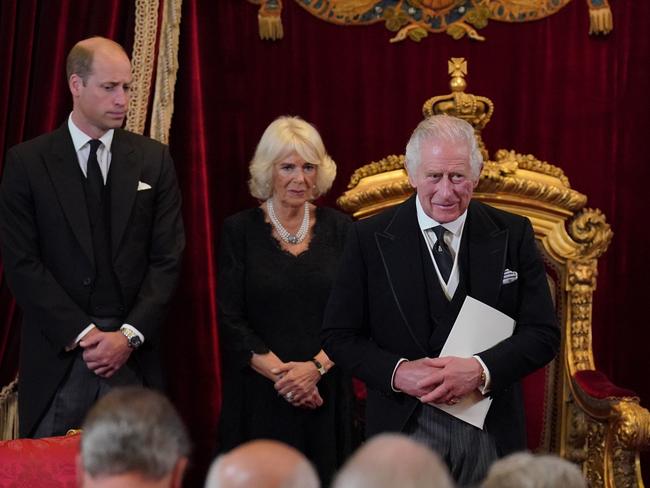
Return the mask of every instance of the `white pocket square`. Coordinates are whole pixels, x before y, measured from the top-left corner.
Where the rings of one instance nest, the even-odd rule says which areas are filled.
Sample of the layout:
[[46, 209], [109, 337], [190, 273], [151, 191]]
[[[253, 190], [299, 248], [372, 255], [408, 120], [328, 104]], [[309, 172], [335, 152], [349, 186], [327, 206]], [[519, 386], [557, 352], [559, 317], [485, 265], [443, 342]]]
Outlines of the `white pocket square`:
[[149, 184], [146, 183], [139, 180], [137, 190], [138, 191], [148, 190], [152, 188]]
[[510, 270], [506, 268], [503, 275], [502, 284], [508, 284], [513, 282], [517, 280], [518, 278], [518, 273], [515, 271]]

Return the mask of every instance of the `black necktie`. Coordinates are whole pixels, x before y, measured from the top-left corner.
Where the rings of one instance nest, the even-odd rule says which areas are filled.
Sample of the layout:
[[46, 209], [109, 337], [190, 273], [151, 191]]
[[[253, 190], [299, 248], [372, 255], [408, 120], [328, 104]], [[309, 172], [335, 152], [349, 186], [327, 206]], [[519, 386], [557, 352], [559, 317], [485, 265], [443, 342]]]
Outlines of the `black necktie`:
[[453, 257], [447, 245], [444, 240], [444, 236], [447, 231], [444, 227], [439, 225], [432, 229], [436, 236], [437, 240], [433, 247], [433, 255], [443, 280], [447, 283], [453, 267]]
[[88, 143], [90, 146], [90, 151], [87, 163], [87, 178], [89, 184], [99, 201], [102, 200], [104, 185], [104, 181], [98, 161], [97, 154], [98, 147], [101, 145], [101, 141], [97, 139], [91, 139]]

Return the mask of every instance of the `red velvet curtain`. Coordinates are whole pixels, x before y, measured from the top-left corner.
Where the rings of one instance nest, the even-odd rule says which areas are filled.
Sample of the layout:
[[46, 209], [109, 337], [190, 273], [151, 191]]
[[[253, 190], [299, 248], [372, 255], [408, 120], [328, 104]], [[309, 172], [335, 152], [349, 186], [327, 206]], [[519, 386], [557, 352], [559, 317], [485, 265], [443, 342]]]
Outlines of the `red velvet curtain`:
[[187, 486], [202, 486], [203, 476], [213, 456], [215, 448], [216, 425], [220, 404], [220, 382], [216, 319], [216, 305], [215, 230], [219, 222], [215, 215], [219, 205], [212, 196], [217, 190], [212, 182], [222, 180], [217, 175], [219, 167], [215, 162], [214, 148], [221, 144], [221, 138], [212, 133], [214, 109], [209, 96], [211, 79], [206, 75], [210, 63], [203, 62], [214, 47], [208, 36], [209, 32], [203, 24], [198, 6], [209, 2], [184, 1], [182, 17], [179, 59], [181, 66], [176, 91], [172, 134], [170, 143], [183, 196], [183, 211], [187, 243], [182, 276], [171, 323], [167, 357], [173, 399], [183, 414], [195, 444], [192, 469], [189, 474]]
[[[53, 129], [63, 123], [72, 108], [65, 75], [65, 59], [70, 48], [80, 39], [94, 35], [100, 35], [112, 38], [123, 44], [128, 53], [131, 49], [135, 22], [135, 13], [133, 2], [126, 0], [106, 0], [99, 2], [88, 0], [3, 0], [0, 5], [0, 172], [2, 171], [5, 154], [11, 146]], [[0, 385], [5, 385], [13, 379], [17, 370], [20, 312], [9, 292], [3, 273], [0, 277]]]
[[[469, 64], [468, 92], [490, 97], [497, 106], [492, 121], [484, 131], [484, 138], [492, 154], [499, 148], [517, 149], [562, 167], [576, 190], [589, 195], [589, 205], [603, 210], [614, 231], [614, 241], [600, 265], [594, 312], [594, 346], [598, 366], [617, 383], [640, 393], [644, 406], [650, 406], [650, 385], [644, 378], [649, 365], [646, 349], [650, 336], [645, 325], [645, 279], [650, 273], [650, 262], [647, 258], [650, 232], [642, 223], [650, 203], [642, 198], [648, 179], [645, 118], [650, 111], [650, 41], [646, 19], [650, 18], [650, 2], [611, 1], [615, 28], [607, 37], [589, 36], [587, 2], [575, 0], [555, 15], [533, 23], [511, 24], [492, 22], [481, 33], [487, 41], [453, 40], [447, 35], [433, 35], [419, 43], [388, 44], [391, 35], [383, 26], [341, 27], [315, 19], [293, 1], [284, 1], [283, 22], [285, 38], [278, 42], [260, 41], [257, 30], [257, 7], [243, 0], [204, 2], [184, 1], [180, 61], [171, 147], [183, 181], [190, 250], [184, 283], [193, 301], [185, 301], [180, 310], [199, 309], [199, 316], [214, 320], [214, 256], [223, 217], [255, 204], [247, 189], [247, 165], [265, 126], [279, 114], [297, 114], [316, 124], [340, 170], [334, 187], [321, 203], [331, 205], [344, 190], [354, 168], [393, 153], [402, 153], [410, 132], [421, 119], [421, 106], [430, 96], [448, 93], [447, 59], [464, 56]], [[213, 346], [214, 322], [199, 321], [186, 324], [188, 355]], [[196, 359], [198, 384], [210, 386], [204, 393], [204, 404], [192, 407], [202, 418], [215, 420], [218, 392], [204, 376], [208, 365]]]

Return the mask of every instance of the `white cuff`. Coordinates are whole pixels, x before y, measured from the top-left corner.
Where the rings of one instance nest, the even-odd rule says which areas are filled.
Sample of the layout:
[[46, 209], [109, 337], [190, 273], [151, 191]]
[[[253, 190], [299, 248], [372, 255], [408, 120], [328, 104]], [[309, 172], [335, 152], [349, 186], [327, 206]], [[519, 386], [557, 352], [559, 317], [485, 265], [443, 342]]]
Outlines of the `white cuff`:
[[474, 355], [473, 357], [479, 362], [485, 374], [485, 384], [477, 389], [484, 395], [490, 391], [491, 376], [489, 370], [483, 361], [478, 355]]
[[408, 362], [408, 359], [402, 358], [396, 363], [396, 367], [395, 365], [391, 378], [390, 385], [392, 390], [399, 393], [402, 391], [400, 390], [396, 389], [394, 385], [394, 380], [396, 372], [399, 366], [404, 362]]
[[125, 328], [131, 331], [137, 335], [140, 339], [141, 343], [144, 343], [145, 339], [145, 338], [142, 333], [133, 326], [129, 324], [124, 324], [119, 328], [121, 329]]
[[74, 339], [74, 341], [65, 348], [65, 352], [70, 351], [76, 348], [78, 344], [88, 332], [95, 328], [95, 324], [91, 323]]

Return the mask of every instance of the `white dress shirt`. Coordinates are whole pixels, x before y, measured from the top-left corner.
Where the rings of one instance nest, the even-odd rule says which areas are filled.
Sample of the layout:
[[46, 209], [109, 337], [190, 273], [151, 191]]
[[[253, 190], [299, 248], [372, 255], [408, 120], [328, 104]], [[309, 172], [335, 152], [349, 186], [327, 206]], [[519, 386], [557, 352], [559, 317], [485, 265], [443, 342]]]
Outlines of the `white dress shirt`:
[[[426, 214], [422, 206], [418, 197], [416, 195], [416, 204], [417, 218], [420, 230], [427, 244], [429, 255], [432, 261], [442, 289], [448, 300], [452, 300], [460, 280], [460, 272], [458, 262], [458, 258], [461, 240], [467, 215], [467, 209], [458, 218], [453, 221], [441, 224]], [[444, 240], [451, 253], [454, 260], [452, 270], [448, 282], [445, 282], [440, 272], [432, 250], [438, 239], [432, 229], [440, 224], [448, 231], [444, 235]], [[486, 376], [486, 380], [484, 385], [479, 390], [484, 394], [489, 391], [490, 377], [489, 370], [480, 357], [475, 355], [473, 357], [477, 359], [484, 371]], [[391, 377], [391, 387], [395, 392], [399, 391], [394, 386], [394, 379], [397, 369], [402, 362], [409, 361], [403, 357], [396, 364]]]
[[[87, 167], [90, 150], [89, 141], [93, 139], [75, 125], [70, 114], [68, 121], [68, 127], [77, 156], [78, 162], [84, 175], [87, 176]], [[99, 138], [101, 142], [97, 150], [97, 158], [104, 181], [106, 184], [111, 161], [111, 147], [114, 134], [114, 130], [110, 128], [103, 136]], [[69, 350], [74, 348], [83, 337], [95, 327], [95, 324], [91, 323], [76, 337], [72, 345], [67, 348]], [[123, 324], [121, 328], [130, 329], [138, 336], [143, 344], [145, 339], [142, 333], [133, 326], [129, 324]]]
[[[460, 277], [458, 262], [458, 257], [461, 240], [467, 213], [467, 209], [454, 221], [443, 224], [441, 224], [426, 214], [421, 205], [419, 198], [416, 197], [416, 206], [418, 223], [423, 236], [427, 244], [428, 252], [433, 263], [442, 289], [448, 300], [452, 300], [459, 283]], [[454, 260], [452, 270], [448, 282], [444, 281], [432, 252], [433, 246], [437, 243], [437, 238], [432, 229], [440, 224], [448, 231], [444, 235], [444, 240], [451, 253]]]

